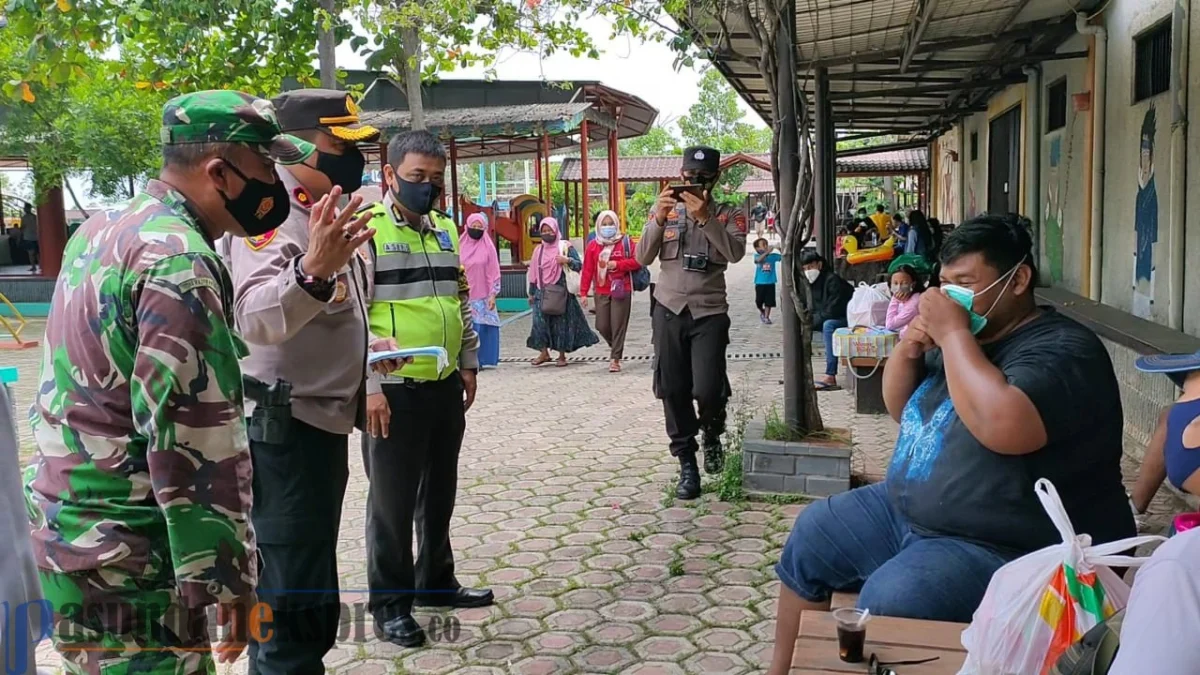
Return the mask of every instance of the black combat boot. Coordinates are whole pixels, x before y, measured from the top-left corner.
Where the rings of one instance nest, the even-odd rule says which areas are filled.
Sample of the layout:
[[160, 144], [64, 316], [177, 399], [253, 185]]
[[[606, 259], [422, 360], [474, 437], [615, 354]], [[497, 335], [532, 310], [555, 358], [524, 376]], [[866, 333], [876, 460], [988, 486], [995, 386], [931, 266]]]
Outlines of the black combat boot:
[[701, 493], [701, 481], [696, 457], [694, 452], [685, 452], [679, 456], [680, 466], [680, 475], [676, 491], [676, 497], [685, 500], [692, 500], [698, 498]]
[[704, 469], [707, 474], [711, 476], [720, 474], [724, 468], [725, 455], [723, 446], [719, 435], [710, 436], [706, 431], [703, 436], [703, 443]]

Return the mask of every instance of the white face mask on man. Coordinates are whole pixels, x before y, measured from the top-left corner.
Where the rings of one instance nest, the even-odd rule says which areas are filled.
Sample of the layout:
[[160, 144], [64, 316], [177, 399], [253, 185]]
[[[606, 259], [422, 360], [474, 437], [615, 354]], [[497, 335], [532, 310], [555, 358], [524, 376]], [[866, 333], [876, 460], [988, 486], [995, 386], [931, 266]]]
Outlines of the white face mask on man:
[[810, 284], [815, 283], [820, 274], [820, 269], [808, 269], [804, 271], [804, 274]]

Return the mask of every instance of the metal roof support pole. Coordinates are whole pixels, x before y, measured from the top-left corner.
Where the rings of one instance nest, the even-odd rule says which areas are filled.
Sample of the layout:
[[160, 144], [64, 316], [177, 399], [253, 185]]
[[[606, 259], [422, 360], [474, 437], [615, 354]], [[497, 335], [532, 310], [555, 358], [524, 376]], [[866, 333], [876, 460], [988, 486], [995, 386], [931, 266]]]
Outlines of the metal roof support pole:
[[546, 203], [547, 215], [551, 213], [553, 208], [552, 199], [552, 182], [550, 160], [551, 147], [548, 134], [544, 134], [541, 140], [542, 150], [542, 155], [544, 159], [544, 168], [540, 166], [541, 170], [542, 181], [544, 184], [544, 199]]
[[1170, 259], [1169, 296], [1170, 303], [1169, 326], [1176, 330], [1184, 330], [1184, 267], [1186, 263], [1186, 230], [1187, 184], [1188, 110], [1190, 9], [1187, 0], [1176, 0], [1173, 12], [1171, 87], [1172, 105], [1170, 199], [1170, 220], [1169, 229]]
[[614, 129], [609, 131], [607, 142], [609, 189], [609, 209], [615, 212], [618, 210], [618, 203], [617, 192], [619, 188], [619, 175], [618, 177], [619, 165], [617, 155], [618, 151], [617, 136], [617, 131]]
[[[546, 200], [544, 192], [544, 186], [542, 172], [542, 147], [540, 141], [535, 144], [535, 155], [534, 162], [535, 182], [537, 186], [536, 192], [538, 199], [544, 203]], [[547, 210], [546, 216], [550, 215]]]
[[580, 130], [580, 145], [581, 157], [580, 161], [581, 171], [581, 180], [582, 202], [580, 206], [580, 215], [583, 226], [583, 236], [586, 240], [590, 227], [590, 196], [588, 147], [589, 141], [589, 123], [586, 118], [581, 121]]
[[815, 191], [814, 210], [814, 229], [818, 251], [829, 261], [833, 261], [832, 224], [834, 219], [832, 194], [836, 179], [830, 169], [834, 148], [831, 144], [831, 134], [827, 131], [832, 125], [831, 105], [828, 97], [829, 93], [828, 68], [818, 67], [815, 72], [814, 133], [815, 160], [814, 165], [814, 187]]

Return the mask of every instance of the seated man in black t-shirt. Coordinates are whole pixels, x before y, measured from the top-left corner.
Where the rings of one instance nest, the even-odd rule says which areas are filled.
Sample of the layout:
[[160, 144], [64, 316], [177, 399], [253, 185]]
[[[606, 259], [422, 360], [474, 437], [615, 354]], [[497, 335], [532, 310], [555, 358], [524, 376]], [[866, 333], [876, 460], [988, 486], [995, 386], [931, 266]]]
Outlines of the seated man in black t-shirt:
[[777, 610], [776, 641], [770, 674], [788, 673], [802, 610], [827, 609], [833, 590], [860, 590], [859, 606], [879, 615], [969, 622], [995, 570], [1018, 556], [1062, 541], [1033, 491], [1035, 480], [1045, 477], [1054, 483], [1076, 530], [1099, 543], [1135, 535], [1135, 526], [1121, 481], [1122, 406], [1112, 364], [1101, 342], [1091, 331], [1052, 309], [1036, 307], [1033, 291], [1037, 278], [1029, 232], [1013, 219], [983, 215], [959, 227], [947, 238], [941, 253], [941, 287], [922, 294], [920, 310], [887, 363], [883, 378], [884, 402], [901, 429], [885, 481], [813, 503], [800, 513], [776, 569], [782, 582]]

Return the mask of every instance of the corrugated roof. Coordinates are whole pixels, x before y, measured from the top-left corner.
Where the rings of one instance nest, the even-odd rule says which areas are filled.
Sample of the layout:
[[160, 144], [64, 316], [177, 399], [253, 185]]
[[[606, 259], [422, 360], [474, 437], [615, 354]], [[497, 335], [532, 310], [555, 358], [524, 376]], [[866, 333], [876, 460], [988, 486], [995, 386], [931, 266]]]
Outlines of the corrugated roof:
[[[801, 83], [812, 101], [815, 94], [815, 72], [822, 67], [827, 73], [834, 123], [839, 130], [885, 135], [935, 135], [958, 119], [982, 109], [995, 91], [1026, 80], [1021, 67], [1049, 58], [1068, 36], [1075, 32], [1072, 8], [1088, 13], [1105, 0], [926, 0], [808, 0], [796, 4], [796, 45]], [[687, 3], [686, 15], [675, 17], [684, 27], [704, 36], [703, 44], [721, 46], [712, 61], [745, 100], [767, 121], [773, 119], [768, 88], [755, 64], [759, 50], [740, 12], [720, 13], [703, 3]], [[1081, 58], [1077, 52], [1056, 58]], [[753, 2], [750, 12], [761, 11]]]
[[836, 161], [838, 174], [870, 173], [885, 174], [904, 174], [928, 171], [930, 167], [927, 147], [901, 150], [886, 151], [849, 157], [838, 157]]
[[[432, 131], [450, 133], [464, 131], [477, 138], [492, 135], [516, 136], [542, 132], [556, 133], [574, 128], [591, 105], [585, 102], [572, 103], [512, 105], [454, 109], [428, 110], [425, 115], [426, 127]], [[404, 110], [362, 112], [362, 122], [391, 133], [409, 129], [411, 122], [411, 113]]]
[[[901, 175], [929, 170], [928, 150], [924, 148], [887, 151], [837, 159], [838, 174], [872, 173]], [[663, 180], [673, 180], [679, 178], [681, 159], [677, 156], [658, 156], [654, 157], [619, 157], [619, 180], [627, 182], [657, 182]], [[576, 182], [581, 180], [581, 162], [579, 158], [570, 157], [563, 159], [556, 180]], [[604, 158], [589, 158], [589, 182], [606, 182], [608, 178], [608, 160]], [[745, 183], [762, 180], [771, 185], [770, 189], [764, 189], [758, 184], [753, 191], [743, 186], [743, 192], [766, 192], [774, 190], [771, 176], [755, 167]], [[769, 155], [748, 155], [754, 158], [770, 162]]]

